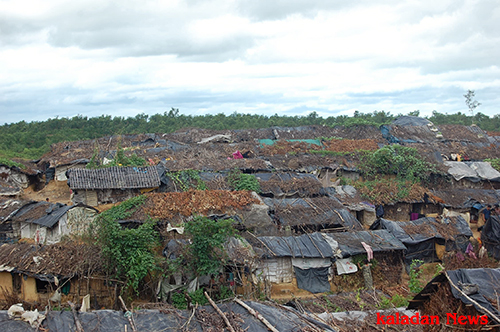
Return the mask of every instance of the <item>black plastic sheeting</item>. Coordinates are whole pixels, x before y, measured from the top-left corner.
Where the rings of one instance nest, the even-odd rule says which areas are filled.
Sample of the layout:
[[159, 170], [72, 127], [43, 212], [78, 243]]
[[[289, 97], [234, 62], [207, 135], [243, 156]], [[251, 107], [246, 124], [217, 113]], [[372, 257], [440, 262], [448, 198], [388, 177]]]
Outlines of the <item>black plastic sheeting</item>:
[[481, 235], [481, 240], [489, 253], [496, 259], [499, 260], [500, 258], [500, 216], [492, 215], [487, 221], [482, 230]]
[[342, 257], [345, 258], [361, 254], [365, 254], [366, 252], [361, 242], [368, 244], [372, 248], [373, 252], [386, 252], [396, 250], [407, 250], [406, 246], [398, 239], [387, 230], [373, 230], [371, 231], [343, 232], [341, 233], [329, 233], [327, 235], [337, 241]]
[[[455, 241], [447, 240], [437, 230], [432, 224], [437, 222], [435, 218], [426, 217], [411, 221], [407, 221], [401, 222], [382, 219], [377, 220], [371, 227], [373, 229], [381, 228], [386, 229], [403, 243], [408, 248], [405, 252], [405, 261], [406, 265], [411, 264], [412, 260], [419, 259], [425, 262], [433, 262], [437, 260], [437, 255], [435, 249], [435, 243], [442, 245], [446, 245], [446, 251], [458, 249], [464, 251], [469, 243], [468, 239], [472, 236], [472, 232], [467, 222], [461, 216], [453, 217], [455, 223], [450, 223], [450, 227], [454, 227], [458, 231], [459, 235], [455, 236]], [[433, 235], [423, 234], [407, 234], [401, 226], [410, 224], [417, 227], [423, 225], [428, 225], [434, 230]], [[444, 219], [445, 222], [450, 220]]]
[[[280, 331], [299, 331], [310, 324], [329, 332], [336, 332], [332, 328], [309, 317], [305, 317], [292, 308], [287, 310], [255, 302], [247, 302], [245, 303], [258, 312]], [[173, 310], [167, 313], [163, 313], [156, 310], [141, 310], [134, 313], [133, 317], [138, 331], [158, 332], [163, 331], [180, 331], [182, 326], [186, 323], [190, 315], [190, 311]], [[125, 318], [123, 312], [107, 310], [101, 310], [87, 313], [77, 313], [85, 331], [106, 332], [124, 331], [126, 325], [128, 331], [132, 331], [127, 318]], [[52, 332], [67, 332], [76, 330], [74, 319], [71, 312], [65, 311], [50, 311], [42, 326]], [[248, 313], [249, 312], [238, 304], [232, 302], [218, 305], [223, 312], [232, 312], [241, 315], [243, 322], [240, 323], [241, 327], [249, 332], [268, 331], [267, 327], [259, 320]], [[28, 323], [9, 319], [6, 311], [0, 311], [0, 324], [2, 331], [19, 332], [35, 331]], [[204, 331], [202, 326], [194, 316], [187, 327], [191, 331]], [[200, 308], [217, 315], [211, 306], [205, 306]]]
[[294, 267], [297, 284], [298, 288], [306, 290], [312, 293], [322, 293], [331, 291], [330, 284], [328, 281], [328, 273], [329, 267], [303, 269], [296, 267]]
[[[474, 284], [478, 286], [479, 292], [467, 296], [472, 299], [495, 315], [500, 319], [500, 312], [492, 305], [490, 301], [497, 302], [497, 294], [500, 293], [500, 269], [476, 268], [478, 269], [460, 269], [446, 272], [454, 285], [463, 290], [461, 284]], [[428, 296], [438, 290], [438, 284], [445, 282], [449, 282], [444, 274], [440, 274], [431, 280], [420, 293], [416, 295], [409, 305], [407, 309], [417, 309], [428, 300]], [[464, 304], [472, 304], [481, 314], [487, 314], [478, 306], [464, 296], [452, 286], [450, 285], [454, 297], [461, 300]], [[495, 323], [490, 316], [490, 323]]]
[[[459, 282], [462, 284], [475, 284], [479, 286], [479, 292], [467, 296], [472, 299], [495, 315], [498, 318], [500, 318], [500, 312], [492, 305], [490, 301], [498, 302], [497, 294], [500, 292], [500, 269], [491, 269], [482, 268], [478, 269], [462, 269], [446, 272], [454, 284], [461, 288]], [[464, 296], [453, 287], [450, 287], [455, 298], [459, 299], [466, 304], [473, 304], [479, 312], [484, 313], [479, 306], [478, 306]]]
[[[266, 253], [266, 258], [279, 257], [310, 258], [327, 258], [333, 256], [332, 248], [324, 238], [321, 233], [312, 233], [310, 234], [305, 234], [300, 236], [278, 237], [272, 236], [258, 237], [259, 240], [264, 243], [267, 247], [262, 248]], [[268, 248], [273, 251], [269, 252]], [[311, 242], [311, 238], [315, 243]]]
[[[446, 237], [439, 233], [432, 223], [438, 223], [435, 218], [429, 217], [425, 217], [412, 221], [393, 221], [385, 219], [380, 219], [380, 226], [384, 229], [386, 229], [390, 232], [402, 242], [405, 244], [416, 244], [435, 238], [444, 240]], [[452, 218], [456, 221], [452, 224], [449, 218], [445, 218], [443, 224], [448, 224], [456, 229], [460, 235], [471, 237], [473, 234], [466, 220], [459, 216]], [[400, 225], [409, 225], [420, 226], [425, 224], [430, 226], [434, 231], [434, 235], [420, 234], [407, 234]], [[371, 227], [376, 227], [374, 223]]]

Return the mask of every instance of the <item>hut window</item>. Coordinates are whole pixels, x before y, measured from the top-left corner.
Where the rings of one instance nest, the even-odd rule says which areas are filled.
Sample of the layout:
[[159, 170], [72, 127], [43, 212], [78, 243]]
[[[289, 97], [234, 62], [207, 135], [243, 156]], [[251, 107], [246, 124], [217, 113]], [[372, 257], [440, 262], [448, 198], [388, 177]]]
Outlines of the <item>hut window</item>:
[[20, 293], [21, 291], [21, 285], [22, 281], [21, 279], [21, 275], [17, 273], [12, 273], [12, 277], [13, 289], [14, 293]]
[[57, 288], [57, 287], [55, 284], [50, 282], [37, 279], [36, 280], [36, 284], [37, 292], [40, 293], [50, 293], [54, 292]]

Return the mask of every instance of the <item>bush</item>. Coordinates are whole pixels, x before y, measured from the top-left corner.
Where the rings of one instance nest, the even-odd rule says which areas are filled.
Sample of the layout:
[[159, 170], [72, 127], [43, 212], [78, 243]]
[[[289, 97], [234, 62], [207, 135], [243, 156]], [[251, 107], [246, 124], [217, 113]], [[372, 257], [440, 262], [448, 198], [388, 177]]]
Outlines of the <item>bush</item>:
[[435, 167], [431, 164], [421, 159], [421, 157], [416, 149], [398, 145], [389, 145], [373, 152], [366, 152], [361, 156], [361, 160], [358, 167], [363, 174], [369, 177], [373, 177], [377, 174], [395, 175], [399, 178], [413, 182], [417, 182], [425, 179], [428, 173], [436, 171]]
[[231, 170], [228, 177], [228, 182], [231, 187], [235, 190], [245, 190], [254, 191], [258, 193], [260, 192], [260, 184], [258, 180], [254, 175], [242, 173], [240, 170], [235, 168], [235, 169]]
[[209, 218], [200, 216], [196, 216], [190, 221], [185, 224], [185, 231], [191, 238], [192, 243], [189, 246], [189, 254], [191, 257], [191, 264], [188, 264], [193, 267], [196, 275], [208, 275], [218, 273], [225, 260], [223, 244], [236, 233], [232, 225], [234, 220], [230, 219], [222, 220], [213, 220]]
[[128, 200], [98, 215], [96, 219], [90, 226], [90, 231], [97, 244], [101, 247], [102, 255], [105, 261], [105, 266], [109, 274], [118, 279], [123, 280], [128, 288], [138, 293], [139, 282], [149, 273], [159, 269], [159, 260], [163, 258], [156, 256], [152, 249], [159, 244], [159, 238], [157, 233], [154, 229], [155, 223], [151, 220], [146, 222], [135, 229], [123, 229], [117, 221], [125, 219], [131, 216], [145, 201], [145, 196], [139, 196]]

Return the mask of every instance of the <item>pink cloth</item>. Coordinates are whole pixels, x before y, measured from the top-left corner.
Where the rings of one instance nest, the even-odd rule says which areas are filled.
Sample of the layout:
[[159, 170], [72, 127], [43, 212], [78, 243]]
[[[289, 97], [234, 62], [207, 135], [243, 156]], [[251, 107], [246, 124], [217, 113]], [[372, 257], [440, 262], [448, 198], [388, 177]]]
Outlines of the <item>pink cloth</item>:
[[233, 155], [233, 159], [243, 159], [243, 156], [239, 150], [238, 150], [231, 155]]
[[371, 247], [372, 246], [370, 246], [364, 242], [361, 242], [362, 246], [363, 246], [367, 253], [367, 255], [368, 263], [372, 258], [373, 260], [373, 251]]
[[475, 255], [473, 247], [471, 243], [469, 243], [466, 249], [465, 253], [469, 255], [469, 257], [476, 259], [477, 259], [476, 255]]

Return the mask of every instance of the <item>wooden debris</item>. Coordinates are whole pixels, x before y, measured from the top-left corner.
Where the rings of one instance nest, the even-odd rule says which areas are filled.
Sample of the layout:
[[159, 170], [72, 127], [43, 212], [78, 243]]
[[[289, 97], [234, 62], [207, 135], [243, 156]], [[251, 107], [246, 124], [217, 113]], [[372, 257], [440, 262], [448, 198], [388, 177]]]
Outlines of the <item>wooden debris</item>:
[[209, 302], [216, 311], [223, 319], [226, 324], [226, 325], [231, 332], [235, 332], [229, 321], [223, 312], [219, 309], [215, 303], [211, 298], [205, 290], [204, 294], [206, 298], [207, 298]]
[[258, 319], [271, 331], [275, 332], [279, 332], [276, 328], [267, 321], [261, 314], [257, 312], [253, 309], [247, 305], [242, 301], [237, 298], [235, 298], [234, 301], [241, 305], [243, 307], [251, 314]]

